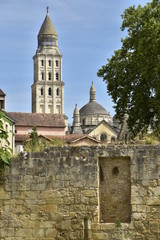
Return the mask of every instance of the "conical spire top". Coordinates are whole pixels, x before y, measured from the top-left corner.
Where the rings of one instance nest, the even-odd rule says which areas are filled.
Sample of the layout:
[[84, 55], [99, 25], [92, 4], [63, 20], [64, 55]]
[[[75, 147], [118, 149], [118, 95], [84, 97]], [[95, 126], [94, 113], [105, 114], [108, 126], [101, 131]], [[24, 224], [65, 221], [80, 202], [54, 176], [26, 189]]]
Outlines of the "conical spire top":
[[49, 7], [47, 7], [47, 11], [45, 19], [41, 27], [38, 35], [53, 35], [57, 36], [57, 34], [54, 26], [49, 16]]
[[75, 106], [74, 112], [74, 116], [77, 115], [79, 115], [79, 110], [77, 106], [77, 103]]
[[49, 46], [57, 46], [58, 42], [57, 43], [58, 39], [58, 36], [54, 26], [49, 16], [49, 7], [47, 7], [46, 17], [45, 18], [38, 34], [38, 47]]

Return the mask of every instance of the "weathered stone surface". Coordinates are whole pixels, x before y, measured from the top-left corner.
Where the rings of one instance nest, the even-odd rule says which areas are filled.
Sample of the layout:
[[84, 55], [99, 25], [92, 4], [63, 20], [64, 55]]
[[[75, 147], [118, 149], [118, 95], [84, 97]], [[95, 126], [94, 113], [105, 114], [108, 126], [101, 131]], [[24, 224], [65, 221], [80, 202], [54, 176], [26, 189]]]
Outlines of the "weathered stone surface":
[[99, 190], [100, 196], [100, 220], [104, 222], [111, 223], [115, 223], [116, 221], [125, 222], [130, 222], [131, 216], [131, 189], [130, 166], [130, 158], [128, 157], [104, 157], [99, 159], [100, 184]]
[[[18, 158], [12, 159], [11, 164], [5, 174], [4, 179], [0, 186], [0, 240], [7, 240], [81, 240], [85, 239], [92, 240], [160, 240], [160, 146], [110, 146], [104, 147], [77, 147], [48, 148], [44, 153], [23, 154]], [[119, 218], [111, 223], [105, 223], [100, 217], [100, 211], [103, 211], [100, 201], [101, 197], [99, 193], [102, 177], [111, 176], [110, 186], [106, 185], [106, 189], [110, 188], [110, 202], [110, 207], [126, 214], [125, 204], [119, 203], [120, 200], [125, 202], [124, 193], [127, 188], [128, 181], [130, 181], [127, 195], [131, 199], [127, 202], [131, 204], [131, 210], [127, 212], [131, 219], [131, 223], [122, 223]], [[114, 171], [109, 175], [100, 175], [99, 165], [102, 158], [107, 162], [106, 173], [110, 169]], [[114, 167], [117, 167], [122, 178], [116, 183], [118, 170]], [[129, 159], [129, 165], [125, 167], [123, 161], [124, 158]], [[121, 188], [117, 195], [115, 191], [119, 183]], [[121, 205], [124, 211], [117, 208]], [[126, 180], [127, 174], [130, 180]], [[120, 159], [115, 161], [112, 159]], [[106, 214], [108, 213], [106, 208]]]

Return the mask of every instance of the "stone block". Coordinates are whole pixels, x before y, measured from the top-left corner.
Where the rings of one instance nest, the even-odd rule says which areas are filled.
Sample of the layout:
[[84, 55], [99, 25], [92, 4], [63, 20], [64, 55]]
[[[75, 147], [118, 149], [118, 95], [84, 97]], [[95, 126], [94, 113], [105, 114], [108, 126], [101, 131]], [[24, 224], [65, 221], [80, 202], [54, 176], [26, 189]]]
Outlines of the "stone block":
[[71, 220], [62, 220], [60, 226], [61, 229], [64, 230], [68, 230], [66, 229], [71, 230]]
[[94, 189], [89, 190], [91, 189], [87, 190], [83, 190], [82, 192], [82, 195], [85, 197], [93, 197], [97, 195], [96, 190]]
[[75, 232], [75, 230], [79, 230], [83, 229], [83, 220], [80, 221], [80, 219], [78, 219], [71, 222], [71, 227]]
[[149, 222], [149, 227], [151, 231], [156, 231], [157, 233], [160, 232], [160, 220], [159, 222], [157, 221], [151, 221], [153, 222]]
[[142, 232], [145, 232], [145, 227], [143, 223], [141, 222], [143, 221], [134, 221], [134, 226], [136, 230], [136, 231], [144, 233]]
[[44, 229], [38, 229], [38, 236], [40, 239], [44, 237]]
[[97, 206], [98, 204], [98, 197], [90, 197], [89, 199], [89, 203]]
[[98, 230], [102, 229], [101, 228], [101, 225], [103, 224], [96, 223], [92, 223], [91, 225], [91, 229]]
[[150, 205], [148, 206], [153, 205], [160, 205], [160, 197], [156, 197], [154, 196], [152, 197], [153, 196], [147, 198], [147, 205]]
[[31, 238], [32, 238], [33, 234], [32, 236], [33, 232], [33, 229], [28, 229], [30, 228], [25, 229], [21, 228], [20, 229], [16, 229], [15, 232], [15, 236], [20, 237], [22, 238], [20, 239]]
[[10, 228], [8, 227], [6, 228], [2, 228], [1, 231], [1, 236], [3, 239], [3, 236], [5, 240], [6, 238], [7, 237], [13, 237], [14, 235], [14, 228]]
[[105, 240], [103, 239], [107, 240], [111, 240], [110, 236], [109, 235], [109, 234], [101, 232], [102, 233], [94, 233], [92, 234], [93, 240]]
[[3, 189], [3, 187], [0, 187], [0, 199], [3, 200], [11, 199], [11, 192], [8, 192]]
[[75, 203], [75, 199], [72, 195], [72, 197], [64, 197], [63, 200], [64, 205], [71, 205]]
[[146, 234], [145, 239], [148, 240], [158, 240], [158, 238], [154, 238], [156, 237], [151, 234]]
[[131, 204], [136, 205], [143, 205], [143, 198], [139, 196], [132, 196], [131, 200]]
[[55, 213], [56, 215], [57, 211], [57, 204], [43, 204], [45, 205], [40, 205], [39, 207], [39, 211], [43, 211], [47, 213]]
[[54, 225], [54, 223], [50, 221], [40, 221], [39, 224], [39, 229], [53, 229]]
[[45, 183], [41, 183], [43, 184], [31, 184], [31, 190], [34, 191], [44, 191], [45, 189]]
[[100, 225], [100, 229], [104, 231], [104, 230], [108, 231], [109, 230], [114, 230], [116, 226], [116, 224], [114, 223], [103, 223], [101, 224]]
[[57, 234], [57, 231], [54, 229], [52, 229], [54, 228], [50, 229], [49, 228], [45, 230], [45, 234], [46, 238], [52, 238], [52, 240], [54, 236], [55, 238]]

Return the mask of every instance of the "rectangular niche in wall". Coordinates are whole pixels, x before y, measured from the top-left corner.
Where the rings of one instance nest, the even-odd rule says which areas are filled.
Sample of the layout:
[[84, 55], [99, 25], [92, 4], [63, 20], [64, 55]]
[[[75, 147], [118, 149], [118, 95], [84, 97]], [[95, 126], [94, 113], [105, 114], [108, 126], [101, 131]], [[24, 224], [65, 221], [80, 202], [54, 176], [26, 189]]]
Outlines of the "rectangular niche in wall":
[[130, 168], [130, 158], [128, 157], [105, 157], [103, 158], [99, 158], [99, 180], [100, 214], [100, 222], [111, 223], [116, 223], [118, 220], [122, 223], [129, 223], [131, 219], [131, 191]]

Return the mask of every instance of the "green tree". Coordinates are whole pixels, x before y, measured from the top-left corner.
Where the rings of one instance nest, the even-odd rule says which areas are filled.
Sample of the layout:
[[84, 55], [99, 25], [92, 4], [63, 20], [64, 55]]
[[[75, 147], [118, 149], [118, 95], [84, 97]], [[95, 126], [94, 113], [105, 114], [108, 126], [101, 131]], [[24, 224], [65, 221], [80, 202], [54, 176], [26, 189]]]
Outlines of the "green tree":
[[37, 147], [39, 143], [38, 140], [38, 136], [36, 127], [34, 127], [33, 126], [32, 131], [30, 135], [30, 139], [32, 140], [32, 144], [33, 148], [36, 148]]
[[38, 150], [39, 148], [39, 144], [37, 131], [36, 127], [33, 127], [30, 135], [30, 139], [25, 142], [24, 144], [26, 151], [32, 151], [30, 152], [34, 151], [33, 152]]
[[112, 98], [115, 105], [116, 117], [122, 121], [123, 117], [125, 113], [129, 115], [128, 122], [129, 129], [136, 135], [138, 132], [146, 130], [150, 124], [156, 129], [158, 133], [160, 128], [159, 124], [160, 116], [160, 0], [154, 0], [148, 3], [143, 8], [140, 4], [138, 7], [132, 6], [125, 10], [122, 16], [123, 22], [120, 30], [128, 32], [125, 38], [121, 39], [122, 45], [121, 49], [116, 50], [111, 58], [107, 60], [107, 64], [100, 69], [97, 74], [100, 77], [107, 83], [107, 89]]
[[4, 112], [0, 111], [0, 165], [3, 166], [3, 164], [9, 164], [9, 161], [11, 156], [11, 152], [12, 152], [10, 147], [9, 146], [10, 144], [8, 140], [8, 133], [5, 131], [4, 126], [4, 122], [8, 120], [5, 117], [5, 116]]

